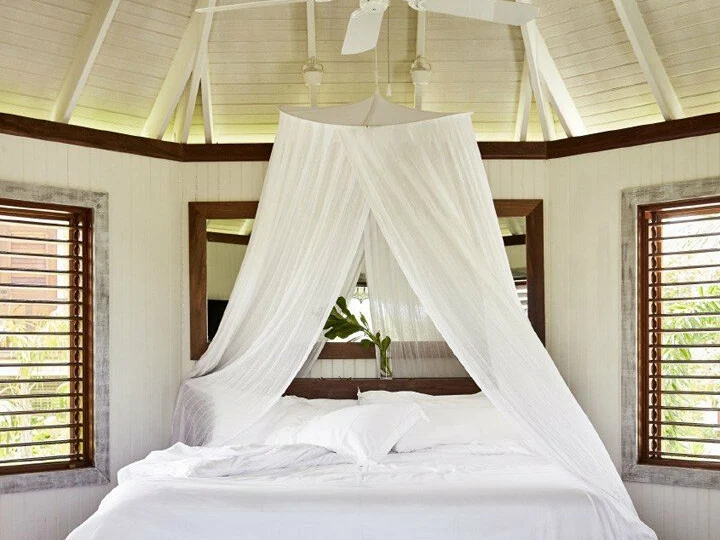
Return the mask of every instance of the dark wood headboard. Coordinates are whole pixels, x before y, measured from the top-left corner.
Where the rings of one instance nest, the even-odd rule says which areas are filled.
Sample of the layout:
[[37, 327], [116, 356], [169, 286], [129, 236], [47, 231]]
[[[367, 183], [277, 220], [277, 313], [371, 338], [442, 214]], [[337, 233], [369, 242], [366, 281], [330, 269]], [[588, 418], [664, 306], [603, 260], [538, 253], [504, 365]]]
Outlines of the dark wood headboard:
[[471, 394], [481, 391], [476, 383], [469, 377], [458, 377], [454, 378], [398, 378], [389, 380], [377, 379], [349, 379], [334, 378], [330, 379], [304, 378], [294, 379], [284, 394], [313, 399], [321, 398], [340, 399], [356, 399], [358, 390], [363, 391], [379, 390], [392, 391], [413, 391], [433, 395], [448, 395]]

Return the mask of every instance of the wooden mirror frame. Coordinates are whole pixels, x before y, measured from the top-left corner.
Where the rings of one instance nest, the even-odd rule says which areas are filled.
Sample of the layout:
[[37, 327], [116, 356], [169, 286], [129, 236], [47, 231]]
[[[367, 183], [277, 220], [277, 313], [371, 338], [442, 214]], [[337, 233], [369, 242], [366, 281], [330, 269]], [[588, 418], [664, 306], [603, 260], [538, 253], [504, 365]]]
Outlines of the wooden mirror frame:
[[206, 223], [208, 219], [250, 219], [255, 218], [258, 205], [258, 201], [228, 202], [192, 202], [188, 203], [189, 247], [189, 291], [190, 317], [190, 349], [191, 359], [198, 360], [209, 346], [207, 320], [208, 316], [207, 299], [207, 227]]
[[[208, 347], [207, 330], [207, 245], [206, 219], [250, 219], [256, 216], [258, 201], [228, 202], [190, 202], [188, 207], [189, 215], [189, 278], [190, 300], [190, 350], [193, 361], [199, 359]], [[526, 221], [526, 232], [525, 236], [528, 291], [528, 316], [540, 340], [545, 343], [544, 265], [543, 200], [535, 199], [494, 199], [497, 217], [524, 217]], [[362, 347], [356, 343], [327, 343], [320, 354], [320, 358], [337, 359], [375, 358], [375, 350]]]
[[537, 335], [544, 345], [546, 328], [545, 317], [544, 249], [543, 201], [538, 199], [494, 199], [494, 205], [498, 217], [525, 217], [526, 223], [525, 237], [527, 274], [528, 300], [528, 317]]

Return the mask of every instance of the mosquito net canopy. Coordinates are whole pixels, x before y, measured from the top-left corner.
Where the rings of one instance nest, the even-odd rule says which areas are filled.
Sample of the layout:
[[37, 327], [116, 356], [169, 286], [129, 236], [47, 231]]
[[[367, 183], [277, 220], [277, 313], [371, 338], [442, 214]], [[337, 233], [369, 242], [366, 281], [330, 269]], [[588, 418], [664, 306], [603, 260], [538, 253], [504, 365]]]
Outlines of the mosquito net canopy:
[[174, 438], [190, 444], [221, 445], [251, 425], [276, 402], [312, 354], [334, 302], [356, 275], [360, 253], [365, 248], [369, 267], [403, 280], [449, 347], [490, 400], [524, 433], [538, 452], [576, 476], [605, 503], [609, 522], [619, 538], [656, 538], [638, 518], [631, 501], [601, 440], [564, 382], [532, 328], [518, 300], [481, 159], [469, 115], [445, 115], [398, 107], [376, 96], [353, 105], [319, 109], [283, 109], [252, 236], [238, 280], [217, 333], [189, 379], [181, 386], [174, 422]]

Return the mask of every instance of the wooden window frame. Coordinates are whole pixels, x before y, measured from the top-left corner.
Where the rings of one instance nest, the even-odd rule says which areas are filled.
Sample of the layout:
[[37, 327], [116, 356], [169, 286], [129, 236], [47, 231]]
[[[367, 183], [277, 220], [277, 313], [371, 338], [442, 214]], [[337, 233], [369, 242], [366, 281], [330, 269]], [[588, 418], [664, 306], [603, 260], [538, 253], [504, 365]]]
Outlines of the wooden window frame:
[[[0, 467], [0, 493], [7, 493], [85, 485], [99, 485], [108, 483], [110, 478], [108, 444], [109, 440], [108, 353], [109, 328], [108, 223], [108, 194], [84, 191], [0, 181], [0, 191], [4, 196], [0, 202], [18, 207], [3, 212], [19, 216], [43, 218], [59, 218], [52, 211], [62, 211], [67, 213], [63, 218], [68, 219], [71, 232], [71, 243], [77, 243], [79, 265], [70, 268], [70, 294], [75, 296], [69, 317], [81, 317], [73, 331], [82, 332], [82, 342], [71, 338], [70, 347], [77, 347], [75, 358], [70, 357], [70, 363], [78, 363], [78, 369], [82, 369], [82, 378], [75, 372], [75, 387], [70, 393], [78, 395], [82, 401], [78, 409], [82, 415], [77, 435], [82, 434], [79, 438], [78, 459], [63, 462], [35, 463], [30, 462]], [[84, 284], [79, 287], [80, 273]], [[73, 304], [77, 312], [72, 313]]]
[[[221, 201], [219, 202], [188, 202], [189, 248], [190, 346], [191, 359], [198, 360], [208, 347], [207, 310], [207, 244], [206, 219], [250, 219], [256, 216], [258, 201]], [[525, 245], [526, 249], [528, 292], [528, 316], [537, 334], [544, 344], [545, 338], [545, 311], [543, 203], [540, 199], [495, 199], [494, 204], [498, 217], [524, 217], [526, 221]], [[375, 359], [375, 351], [361, 346], [357, 343], [326, 343], [319, 356], [322, 359]]]
[[648, 294], [650, 268], [648, 264], [649, 254], [646, 247], [648, 243], [648, 230], [644, 213], [683, 204], [720, 202], [720, 178], [624, 189], [622, 196], [622, 420], [622, 476], [625, 481], [631, 481], [708, 488], [720, 488], [720, 463], [653, 457], [649, 449], [649, 402], [651, 391], [649, 387], [650, 373], [649, 351], [650, 339], [650, 298]]

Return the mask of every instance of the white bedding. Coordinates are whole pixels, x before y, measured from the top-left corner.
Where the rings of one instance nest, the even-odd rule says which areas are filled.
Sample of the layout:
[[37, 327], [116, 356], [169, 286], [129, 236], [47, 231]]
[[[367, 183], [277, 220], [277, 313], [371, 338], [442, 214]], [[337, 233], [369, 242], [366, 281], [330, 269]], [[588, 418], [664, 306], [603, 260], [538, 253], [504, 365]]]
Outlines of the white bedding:
[[120, 485], [107, 496], [96, 513], [69, 536], [70, 540], [216, 539], [399, 540], [443, 539], [526, 540], [532, 539], [605, 540], [620, 537], [617, 531], [628, 529], [615, 521], [621, 519], [565, 472], [516, 446], [463, 445], [437, 447], [429, 450], [385, 456], [381, 463], [359, 466], [319, 447], [300, 445], [275, 447], [257, 446], [198, 448], [177, 445], [124, 468], [119, 475]]

